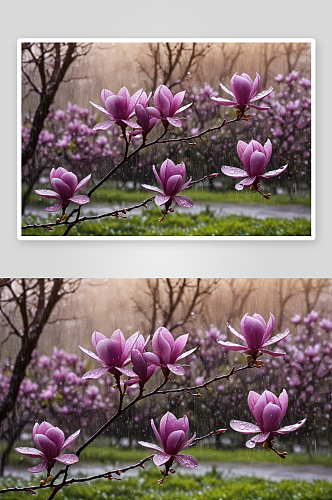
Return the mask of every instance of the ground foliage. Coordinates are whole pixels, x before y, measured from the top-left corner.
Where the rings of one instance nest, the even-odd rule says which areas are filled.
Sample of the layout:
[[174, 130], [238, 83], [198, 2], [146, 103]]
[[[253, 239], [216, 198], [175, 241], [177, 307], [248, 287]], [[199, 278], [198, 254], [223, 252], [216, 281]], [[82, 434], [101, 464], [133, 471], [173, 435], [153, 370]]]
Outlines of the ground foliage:
[[[149, 500], [157, 498], [161, 500], [246, 500], [250, 498], [258, 500], [332, 500], [332, 483], [325, 481], [316, 481], [312, 483], [301, 481], [286, 480], [278, 482], [265, 480], [258, 478], [239, 477], [230, 479], [223, 479], [222, 475], [214, 472], [201, 476], [182, 475], [177, 472], [160, 486], [156, 483], [161, 476], [157, 468], [153, 468], [152, 470], [141, 472], [139, 477], [130, 477], [120, 482], [115, 480], [111, 481], [105, 480], [93, 482], [92, 484], [77, 484], [69, 489], [63, 489], [58, 495], [60, 500], [101, 500], [105, 499], [120, 500], [127, 498], [135, 498], [135, 500]], [[7, 486], [22, 486], [26, 483], [19, 479], [10, 479], [0, 481], [0, 487]], [[6, 500], [18, 500], [17, 492], [11, 492], [2, 497]], [[38, 491], [35, 499], [44, 500], [50, 492]]]
[[[158, 209], [148, 209], [140, 215], [134, 215], [127, 218], [106, 218], [99, 221], [86, 221], [81, 225], [76, 225], [71, 232], [71, 236], [198, 236], [311, 236], [311, 222], [303, 217], [294, 220], [275, 218], [259, 219], [246, 216], [231, 215], [218, 217], [207, 207], [205, 211], [195, 214], [175, 213], [169, 214], [161, 224], [157, 219], [162, 215]], [[22, 231], [22, 236], [59, 236], [65, 231], [65, 226], [59, 226], [52, 229], [27, 229]], [[54, 217], [46, 220], [38, 216], [26, 216], [23, 221], [24, 225], [29, 224], [54, 222]]]

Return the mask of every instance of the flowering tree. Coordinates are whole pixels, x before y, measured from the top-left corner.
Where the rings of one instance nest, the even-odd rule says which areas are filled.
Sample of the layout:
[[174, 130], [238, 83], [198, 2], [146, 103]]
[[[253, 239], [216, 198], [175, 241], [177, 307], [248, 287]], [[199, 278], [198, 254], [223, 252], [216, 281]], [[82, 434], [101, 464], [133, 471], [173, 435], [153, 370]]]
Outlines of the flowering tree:
[[[288, 330], [270, 339], [275, 322], [272, 314], [267, 324], [260, 314], [255, 314], [251, 317], [246, 315], [241, 322], [242, 334], [230, 327], [231, 332], [241, 338], [246, 345], [238, 346], [239, 350], [245, 351], [248, 355], [246, 364], [237, 368], [233, 365], [228, 373], [215, 375], [196, 382], [194, 386], [178, 384], [174, 389], [172, 378], [188, 375], [188, 368], [182, 364], [182, 360], [196, 355], [197, 345], [184, 352], [190, 334], [181, 335], [175, 339], [170, 331], [164, 327], [159, 327], [154, 334], [152, 340], [152, 351], [148, 350], [150, 343], [150, 336], [146, 339], [137, 331], [126, 340], [119, 328], [108, 338], [100, 332], [93, 332], [91, 340], [95, 352], [91, 351], [85, 346], [79, 346], [83, 353], [103, 366], [84, 373], [81, 380], [98, 380], [105, 377], [114, 384], [112, 392], [116, 400], [112, 414], [90, 437], [86, 437], [75, 453], [62, 453], [70, 445], [79, 437], [80, 429], [75, 428], [73, 433], [66, 439], [67, 432], [46, 421], [34, 424], [33, 439], [38, 448], [22, 447], [15, 448], [17, 452], [42, 461], [29, 469], [32, 473], [41, 472], [46, 469], [46, 478], [41, 480], [39, 486], [4, 488], [0, 493], [11, 491], [28, 491], [32, 493], [40, 489], [50, 489], [49, 500], [53, 499], [62, 488], [68, 485], [100, 478], [115, 479], [114, 474], [120, 475], [130, 469], [143, 466], [151, 458], [157, 466], [163, 466], [161, 483], [171, 474], [176, 471], [172, 468], [175, 460], [183, 467], [197, 467], [197, 461], [194, 457], [180, 452], [202, 440], [217, 434], [223, 434], [227, 429], [215, 429], [198, 438], [195, 433], [188, 441], [189, 421], [186, 415], [177, 416], [168, 410], [160, 420], [159, 431], [152, 418], [151, 425], [160, 446], [150, 442], [140, 441], [141, 445], [157, 452], [130, 466], [96, 475], [80, 478], [68, 477], [69, 469], [73, 463], [78, 463], [81, 454], [99, 436], [131, 408], [152, 397], [160, 395], [177, 395], [188, 394], [192, 397], [198, 397], [201, 389], [208, 388], [216, 382], [229, 380], [240, 372], [253, 370], [262, 367], [264, 363], [260, 358], [267, 355], [282, 357], [285, 353], [267, 350], [266, 346], [280, 341], [290, 334]], [[280, 424], [287, 411], [288, 401], [287, 391], [283, 390], [279, 398], [269, 390], [260, 395], [252, 390], [248, 397], [248, 403], [258, 425], [232, 419], [229, 425], [237, 431], [247, 433], [256, 432], [260, 433], [248, 442], [246, 446], [253, 447], [262, 444], [267, 451], [273, 450], [280, 458], [285, 459], [287, 453], [278, 451], [275, 446], [274, 438], [277, 433], [284, 434], [297, 430], [305, 424], [306, 418], [293, 425], [280, 428]], [[62, 385], [62, 390], [64, 397], [70, 392], [70, 381], [77, 376], [61, 368], [52, 376], [58, 387]], [[64, 354], [54, 349], [53, 360], [40, 358], [39, 363], [49, 366], [59, 358], [65, 358]], [[236, 345], [219, 339], [220, 349], [234, 349]], [[57, 461], [65, 465], [53, 476], [52, 470]], [[73, 355], [67, 362], [74, 366], [78, 359]], [[146, 384], [150, 381], [154, 388], [148, 392]], [[131, 363], [132, 369], [126, 367]], [[30, 390], [37, 391], [35, 386]], [[235, 409], [233, 417], [237, 417]]]
[[[262, 113], [269, 110], [270, 106], [256, 103], [260, 100], [269, 97], [273, 91], [273, 87], [258, 93], [261, 79], [257, 73], [254, 82], [248, 74], [241, 75], [235, 74], [230, 83], [231, 91], [221, 82], [221, 89], [231, 95], [232, 100], [219, 97], [207, 84], [201, 95], [202, 99], [206, 98], [209, 105], [196, 106], [195, 112], [192, 111], [192, 101], [182, 106], [186, 91], [181, 91], [174, 95], [166, 85], [159, 85], [154, 93], [152, 106], [152, 92], [148, 95], [141, 89], [131, 95], [126, 87], [121, 88], [116, 94], [106, 88], [101, 91], [101, 100], [104, 106], [91, 102], [94, 108], [106, 115], [107, 121], [93, 123], [96, 119], [83, 109], [75, 108], [75, 114], [69, 109], [72, 116], [58, 110], [54, 116], [55, 120], [63, 122], [62, 135], [56, 139], [55, 134], [46, 131], [39, 137], [45, 151], [54, 143], [53, 154], [57, 150], [72, 163], [84, 162], [84, 158], [91, 155], [92, 170], [101, 158], [106, 170], [105, 175], [90, 188], [86, 195], [80, 194], [73, 196], [90, 178], [80, 178], [68, 184], [67, 180], [62, 181], [62, 175], [69, 179], [71, 172], [61, 167], [51, 173], [50, 182], [54, 190], [36, 190], [40, 196], [57, 198], [59, 202], [48, 211], [62, 210], [62, 214], [52, 223], [24, 226], [22, 230], [32, 227], [52, 229], [56, 225], [65, 226], [64, 235], [68, 235], [74, 226], [87, 220], [95, 220], [110, 216], [125, 217], [127, 213], [154, 200], [158, 206], [163, 206], [161, 222], [169, 212], [175, 211], [172, 207], [173, 203], [189, 208], [194, 204], [188, 196], [179, 196], [180, 192], [187, 190], [197, 183], [218, 177], [220, 173], [207, 171], [203, 177], [194, 180], [186, 178], [186, 168], [183, 161], [176, 165], [173, 160], [162, 155], [160, 173], [153, 164], [152, 170], [160, 187], [142, 184], [143, 187], [159, 194], [144, 200], [136, 205], [107, 213], [90, 216], [81, 216], [81, 205], [88, 203], [97, 189], [119, 172], [137, 155], [143, 154], [155, 145], [168, 145], [171, 151], [174, 145], [196, 145], [196, 139], [203, 140], [205, 135], [215, 141], [215, 132], [220, 132], [237, 122], [247, 122], [250, 118], [248, 111], [252, 108]], [[268, 137], [272, 131], [268, 130], [264, 138], [265, 146], [253, 139], [248, 146], [244, 141], [238, 141], [237, 152], [245, 170], [235, 167], [223, 166], [221, 171], [229, 177], [246, 177], [234, 187], [239, 190], [248, 187], [254, 192], [258, 192], [268, 199], [272, 194], [265, 194], [259, 189], [261, 180], [279, 176], [288, 167], [288, 163], [274, 170], [265, 171], [272, 154], [273, 145]], [[215, 104], [235, 108], [237, 115], [211, 126], [211, 101], [215, 110]], [[167, 133], [182, 128], [186, 131], [189, 125], [178, 116], [187, 113], [189, 122], [192, 116], [208, 128], [191, 127], [190, 135], [185, 137], [174, 134], [174, 138], [165, 138]], [[99, 131], [110, 133], [116, 141], [116, 145], [111, 147], [104, 135], [96, 138], [95, 134]], [[162, 128], [155, 139], [148, 141], [148, 135], [158, 127]], [[80, 205], [67, 214], [66, 209], [70, 201]], [[29, 141], [29, 131], [23, 127], [24, 140]], [[82, 123], [77, 117], [84, 117], [86, 123]], [[218, 143], [216, 152], [220, 157], [220, 147]], [[87, 142], [84, 138], [91, 137], [91, 142]]]

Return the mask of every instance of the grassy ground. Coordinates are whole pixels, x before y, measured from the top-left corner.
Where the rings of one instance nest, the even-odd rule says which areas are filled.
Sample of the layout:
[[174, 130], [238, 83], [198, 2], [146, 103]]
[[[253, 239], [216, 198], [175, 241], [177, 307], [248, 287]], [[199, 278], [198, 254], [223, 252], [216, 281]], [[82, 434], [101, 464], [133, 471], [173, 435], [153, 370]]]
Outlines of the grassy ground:
[[[190, 454], [196, 457], [198, 461], [211, 462], [227, 462], [225, 463], [240, 462], [247, 463], [252, 462], [278, 464], [287, 467], [287, 465], [308, 465], [308, 464], [332, 467], [332, 455], [313, 454], [310, 458], [307, 453], [288, 454], [286, 460], [279, 459], [274, 453], [267, 452], [261, 447], [250, 450], [246, 449], [222, 450], [224, 449], [216, 450], [212, 448], [207, 448], [191, 447]], [[136, 449], [129, 449], [105, 447], [97, 447], [89, 446], [82, 454], [80, 458], [80, 463], [98, 463], [102, 464], [119, 463], [136, 463], [143, 458], [150, 454], [142, 448]], [[32, 463], [30, 458], [13, 451], [10, 457], [10, 461], [11, 465], [18, 465], [31, 466]], [[16, 446], [26, 445], [22, 443]]]
[[[107, 218], [96, 221], [86, 221], [76, 227], [70, 232], [70, 236], [309, 236], [311, 232], [311, 222], [303, 218], [293, 220], [274, 218], [262, 219], [233, 215], [222, 217], [215, 217], [212, 211], [208, 209], [198, 214], [180, 214], [176, 212], [166, 216], [162, 224], [158, 220], [162, 213], [156, 208], [149, 208], [141, 215], [131, 215], [128, 219], [122, 218]], [[52, 231], [45, 229], [27, 229], [21, 232], [25, 236], [59, 236], [64, 232], [65, 226], [55, 227]], [[22, 225], [54, 222], [56, 217], [52, 215], [46, 220], [38, 216], [25, 216]]]
[[[286, 194], [280, 194], [272, 195], [271, 199], [267, 200], [257, 193], [253, 193], [248, 189], [240, 193], [234, 190], [223, 193], [224, 192], [201, 190], [188, 190], [185, 194], [191, 198], [194, 202], [209, 203], [260, 203], [274, 205], [294, 205], [311, 206], [311, 198], [306, 196], [293, 195], [292, 198]], [[131, 204], [141, 202], [154, 194], [150, 191], [127, 191], [118, 189], [104, 188], [100, 188], [93, 194], [92, 201], [102, 203], [122, 203]], [[48, 206], [51, 204], [49, 199], [43, 198], [32, 192], [29, 204], [44, 206]], [[40, 187], [45, 189], [45, 186]]]
[[[60, 500], [101, 500], [105, 499], [120, 500], [128, 499], [142, 500], [234, 500], [332, 500], [332, 484], [327, 481], [317, 481], [313, 483], [292, 481], [288, 480], [278, 482], [268, 481], [257, 478], [238, 477], [233, 479], [224, 479], [219, 473], [210, 473], [203, 476], [183, 476], [178, 472], [170, 477], [167, 477], [162, 485], [158, 485], [157, 481], [161, 478], [160, 471], [155, 467], [150, 471], [141, 472], [139, 477], [128, 478], [123, 481], [112, 481], [106, 480], [71, 485], [60, 492], [56, 497]], [[27, 497], [27, 493], [14, 492], [5, 494], [1, 497], [5, 500], [17, 500]], [[17, 486], [21, 487], [27, 484], [23, 480], [0, 481], [0, 487]], [[50, 490], [36, 492], [36, 499], [43, 500], [50, 494]], [[32, 484], [37, 485], [39, 481], [35, 480]]]

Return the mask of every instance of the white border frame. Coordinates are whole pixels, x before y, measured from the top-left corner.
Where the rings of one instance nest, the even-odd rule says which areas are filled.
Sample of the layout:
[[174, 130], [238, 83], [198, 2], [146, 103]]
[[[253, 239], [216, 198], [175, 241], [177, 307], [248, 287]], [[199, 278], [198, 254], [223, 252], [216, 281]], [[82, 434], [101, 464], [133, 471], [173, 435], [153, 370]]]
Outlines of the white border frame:
[[[273, 241], [315, 240], [316, 236], [316, 40], [312, 38], [201, 38], [196, 38], [18, 38], [17, 43], [17, 157], [17, 239], [23, 241], [34, 240], [56, 241], [75, 240], [80, 241], [85, 240], [108, 241], [119, 240], [126, 241], [144, 240], [199, 241], [214, 241], [218, 240], [227, 241], [248, 241], [252, 240], [259, 241], [275, 240]], [[21, 231], [22, 219], [21, 221], [21, 190], [22, 186], [21, 173], [21, 120], [22, 98], [21, 71], [21, 42], [77, 42], [100, 43], [133, 43], [169, 42], [231, 43], [311, 43], [311, 49], [311, 236], [305, 236], [68, 236], [64, 238], [60, 236], [22, 236]]]

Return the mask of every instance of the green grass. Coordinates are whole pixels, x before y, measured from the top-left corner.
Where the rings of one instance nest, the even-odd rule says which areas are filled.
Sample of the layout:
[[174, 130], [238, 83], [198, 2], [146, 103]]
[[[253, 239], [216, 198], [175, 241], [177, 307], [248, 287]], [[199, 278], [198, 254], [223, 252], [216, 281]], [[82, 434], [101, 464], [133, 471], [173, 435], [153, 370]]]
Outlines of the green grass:
[[[286, 460], [282, 460], [273, 453], [267, 452], [261, 447], [250, 450], [241, 448], [237, 449], [222, 449], [218, 450], [210, 448], [191, 447], [190, 454], [196, 457], [198, 461], [211, 462], [224, 462], [228, 463], [237, 462], [247, 463], [254, 462], [269, 464], [277, 464], [286, 467], [289, 465], [319, 465], [328, 467], [332, 467], [332, 457], [330, 451], [330, 455], [314, 454], [310, 457], [307, 453], [288, 453]], [[102, 464], [129, 463], [136, 463], [149, 454], [142, 448], [134, 448], [128, 449], [109, 447], [104, 447], [90, 446], [81, 454], [80, 463], [98, 463]], [[30, 458], [12, 451], [10, 457], [10, 465], [18, 465], [31, 466], [32, 462]], [[26, 443], [21, 443], [16, 446], [26, 445]]]
[[[70, 485], [55, 496], [60, 500], [102, 500], [106, 499], [121, 500], [238, 500], [332, 500], [332, 483], [325, 481], [316, 481], [312, 483], [300, 481], [285, 480], [280, 482], [268, 481], [257, 478], [238, 477], [233, 479], [223, 479], [222, 475], [217, 473], [209, 473], [203, 476], [186, 476], [178, 473], [166, 478], [162, 485], [158, 485], [157, 481], [162, 477], [157, 468], [153, 466], [152, 470], [141, 472], [139, 477], [130, 477], [121, 481], [100, 480], [90, 483], [83, 483]], [[17, 486], [21, 487], [27, 485], [23, 480], [8, 480], [0, 482], [0, 487]], [[15, 500], [28, 497], [26, 493], [12, 492], [1, 496], [6, 500]], [[36, 491], [36, 499], [43, 500], [50, 494], [50, 489], [44, 491]], [[37, 485], [39, 481], [35, 479], [32, 484]]]
[[[259, 203], [274, 205], [294, 205], [311, 206], [311, 198], [307, 196], [292, 195], [292, 199], [288, 194], [278, 194], [272, 195], [271, 199], [267, 200], [257, 193], [252, 193], [249, 189], [245, 190], [240, 193], [234, 190], [225, 192], [199, 190], [189, 190], [185, 193], [195, 202], [208, 203]], [[92, 202], [107, 203], [125, 203], [129, 205], [139, 203], [153, 195], [152, 191], [131, 191], [116, 189], [110, 189], [100, 188], [92, 195]], [[50, 206], [50, 200], [39, 196], [34, 193], [31, 193], [29, 204], [44, 206]], [[45, 186], [39, 186], [39, 188], [45, 188]]]
[[[262, 219], [234, 215], [215, 217], [212, 211], [208, 209], [197, 214], [175, 212], [167, 215], [161, 224], [158, 219], [162, 215], [158, 208], [149, 208], [141, 215], [131, 215], [127, 218], [107, 218], [96, 221], [86, 221], [72, 229], [70, 236], [309, 236], [311, 232], [311, 222], [303, 217], [294, 220], [274, 218]], [[54, 227], [52, 231], [45, 229], [27, 229], [21, 232], [25, 236], [33, 235], [38, 236], [59, 236], [64, 232], [65, 226]], [[23, 218], [23, 225], [55, 222], [56, 215], [45, 219], [38, 216], [27, 216]]]

